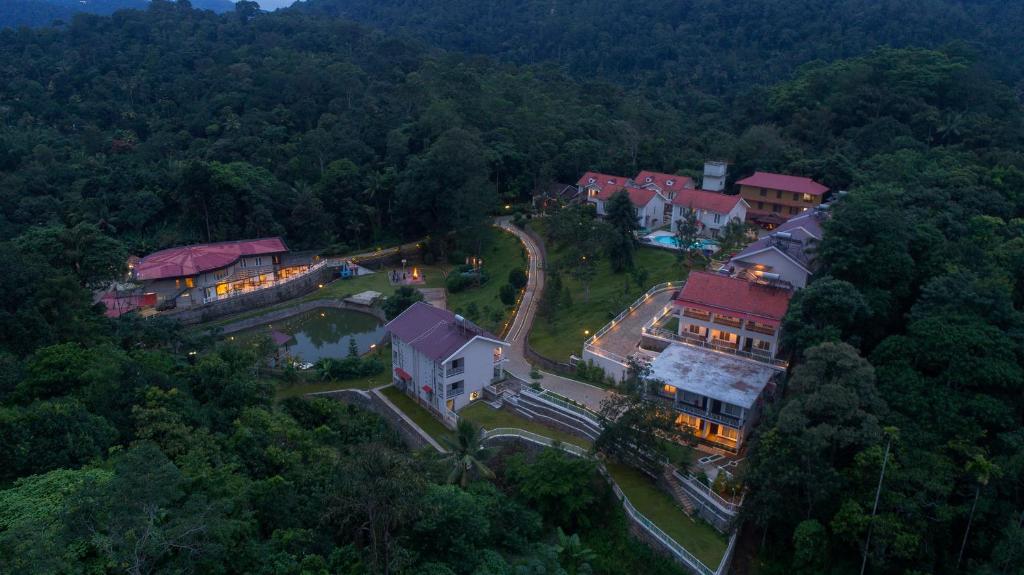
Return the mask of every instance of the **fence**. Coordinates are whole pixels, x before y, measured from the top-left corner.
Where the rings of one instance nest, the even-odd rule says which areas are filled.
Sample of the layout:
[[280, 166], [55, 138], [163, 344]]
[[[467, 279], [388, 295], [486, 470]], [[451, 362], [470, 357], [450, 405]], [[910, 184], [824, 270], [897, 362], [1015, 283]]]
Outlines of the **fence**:
[[593, 344], [611, 330], [615, 325], [645, 303], [652, 295], [671, 289], [681, 289], [685, 284], [685, 280], [680, 281], [660, 283], [652, 287], [587, 340], [584, 344], [584, 351], [594, 355], [606, 358], [626, 366], [628, 361], [626, 357], [600, 348]]
[[[516, 428], [496, 428], [491, 430], [485, 430], [483, 436], [484, 440], [500, 437], [516, 437], [537, 444], [549, 447], [554, 446], [556, 441], [548, 437], [524, 430]], [[580, 457], [589, 457], [589, 452], [583, 448], [573, 444], [557, 442], [562, 450]]]
[[548, 390], [544, 390], [539, 392], [529, 387], [521, 387], [520, 393], [550, 404], [554, 404], [553, 407], [567, 411], [599, 429], [602, 427], [600, 420], [600, 416], [596, 413], [574, 403], [563, 397]]
[[700, 481], [697, 477], [689, 473], [684, 474], [675, 469], [674, 474], [681, 483], [693, 491], [708, 499], [723, 512], [734, 516], [738, 511], [742, 503], [742, 496], [739, 502], [732, 502], [722, 497], [709, 486]]
[[641, 334], [656, 338], [711, 350], [759, 362], [774, 367], [785, 369], [789, 365], [785, 360], [777, 359], [765, 354], [754, 353], [716, 344], [697, 338], [683, 336], [660, 328], [648, 328], [644, 327]]

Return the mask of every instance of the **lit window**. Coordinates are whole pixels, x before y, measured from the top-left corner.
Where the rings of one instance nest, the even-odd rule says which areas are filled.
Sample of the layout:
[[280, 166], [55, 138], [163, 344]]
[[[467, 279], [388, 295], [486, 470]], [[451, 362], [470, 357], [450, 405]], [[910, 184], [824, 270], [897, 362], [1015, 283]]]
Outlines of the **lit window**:
[[195, 288], [194, 279], [195, 278], [189, 277], [185, 279], [185, 281], [186, 287], [191, 288]]
[[728, 427], [720, 424], [718, 434], [719, 436], [727, 439], [736, 440], [738, 439], [738, 430], [734, 428]]
[[229, 289], [229, 288], [228, 284], [224, 283], [216, 285], [216, 293], [219, 295], [223, 295], [227, 293]]
[[670, 394], [674, 395], [676, 393], [677, 389], [676, 387], [668, 384], [665, 384], [662, 389], [664, 393]]

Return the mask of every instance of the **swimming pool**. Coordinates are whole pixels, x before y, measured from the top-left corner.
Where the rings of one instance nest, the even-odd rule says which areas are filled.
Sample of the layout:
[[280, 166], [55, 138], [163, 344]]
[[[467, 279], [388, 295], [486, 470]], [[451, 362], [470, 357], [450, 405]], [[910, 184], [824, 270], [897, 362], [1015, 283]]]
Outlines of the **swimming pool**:
[[[655, 243], [673, 247], [674, 248], [679, 248], [679, 241], [676, 236], [668, 235], [660, 235], [652, 238]], [[692, 244], [691, 249], [707, 250], [716, 248], [718, 244], [715, 241], [707, 239], [698, 239]]]

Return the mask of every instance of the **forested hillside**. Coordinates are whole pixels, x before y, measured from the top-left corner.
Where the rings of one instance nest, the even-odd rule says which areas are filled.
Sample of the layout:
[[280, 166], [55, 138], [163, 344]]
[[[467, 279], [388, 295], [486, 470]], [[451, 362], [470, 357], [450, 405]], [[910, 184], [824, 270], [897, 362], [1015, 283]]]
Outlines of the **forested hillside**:
[[[273, 404], [257, 355], [198, 338], [164, 322], [102, 318], [88, 290], [118, 276], [127, 254], [195, 241], [283, 234], [291, 247], [341, 250], [426, 235], [471, 243], [498, 205], [522, 202], [549, 181], [574, 181], [586, 168], [632, 174], [642, 167], [693, 175], [706, 158], [727, 159], [733, 177], [759, 169], [806, 175], [850, 192], [837, 205], [818, 253], [825, 269], [794, 298], [784, 330], [796, 367], [751, 446], [745, 555], [757, 557], [761, 574], [858, 573], [867, 545], [868, 573], [997, 575], [1024, 573], [1024, 125], [1019, 86], [1021, 4], [1006, 2], [794, 2], [372, 3], [318, 1], [305, 8], [265, 15], [247, 2], [223, 16], [164, 1], [109, 17], [79, 16], [66, 29], [0, 30], [0, 244], [8, 258], [0, 289], [0, 573], [111, 572], [560, 574], [567, 544], [555, 527], [583, 534], [598, 574], [675, 572], [629, 538], [593, 471], [562, 460], [521, 465], [499, 489], [443, 487], [445, 469], [404, 449], [379, 418], [327, 402]], [[531, 486], [546, 479], [566, 489], [539, 503]], [[384, 31], [325, 15], [342, 13], [385, 27]]]
[[[83, 13], [88, 14], [108, 15], [117, 10], [126, 9], [146, 9], [150, 0], [4, 0], [3, 10], [0, 10], [0, 28], [25, 26], [30, 27], [48, 26], [57, 22], [70, 23], [75, 14]], [[212, 10], [219, 13], [233, 10], [233, 3], [228, 0], [196, 0], [190, 4], [197, 9]]]
[[979, 50], [985, 62], [1016, 83], [1022, 71], [1019, 32], [1024, 25], [1024, 4], [994, 0], [841, 0], [829, 1], [721, 0], [483, 0], [309, 0], [295, 7], [320, 14], [341, 15], [397, 33], [406, 33], [451, 50], [492, 55], [518, 63], [557, 62], [578, 77], [598, 77], [662, 88], [661, 97], [667, 99], [681, 95], [679, 91], [696, 91], [730, 99], [744, 95], [754, 84], [772, 84], [794, 71], [799, 65], [815, 60], [829, 61], [862, 54], [882, 44], [894, 47], [939, 47], [958, 40]]

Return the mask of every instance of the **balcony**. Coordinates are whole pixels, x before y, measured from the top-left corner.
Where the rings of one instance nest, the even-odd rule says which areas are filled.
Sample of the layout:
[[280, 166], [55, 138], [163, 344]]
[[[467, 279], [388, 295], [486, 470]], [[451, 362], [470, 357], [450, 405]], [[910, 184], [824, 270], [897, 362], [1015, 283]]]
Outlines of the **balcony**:
[[459, 387], [455, 387], [449, 388], [446, 392], [446, 398], [450, 399], [456, 397], [465, 393], [465, 389], [464, 385]]
[[446, 374], [445, 372], [445, 377], [451, 377], [463, 374], [465, 369], [464, 365], [462, 366], [447, 369]]
[[738, 429], [742, 427], [742, 422], [739, 418], [719, 413], [712, 413], [706, 412], [704, 408], [699, 407], [684, 403], [676, 402], [673, 407], [678, 411], [699, 417], [709, 421], [730, 426]]
[[684, 333], [680, 335], [663, 329], [651, 328], [644, 331], [644, 335], [666, 341], [682, 343], [696, 347], [714, 350], [761, 362], [781, 368], [788, 368], [788, 362], [774, 358], [772, 354], [761, 350], [745, 351], [739, 350], [734, 343], [729, 347], [719, 345], [709, 342], [703, 338]]
[[690, 308], [684, 308], [682, 315], [686, 317], [703, 321], [710, 321], [710, 313], [692, 309]]
[[712, 348], [723, 350], [734, 351], [738, 351], [739, 347], [738, 342], [731, 342], [723, 339], [713, 338], [709, 341]]
[[740, 328], [742, 324], [742, 320], [736, 318], [732, 318], [727, 316], [719, 316], [717, 314], [713, 320], [713, 323], [720, 325], [736, 328]]
[[768, 326], [747, 321], [746, 330], [752, 332], [773, 336], [775, 335], [775, 328]]

